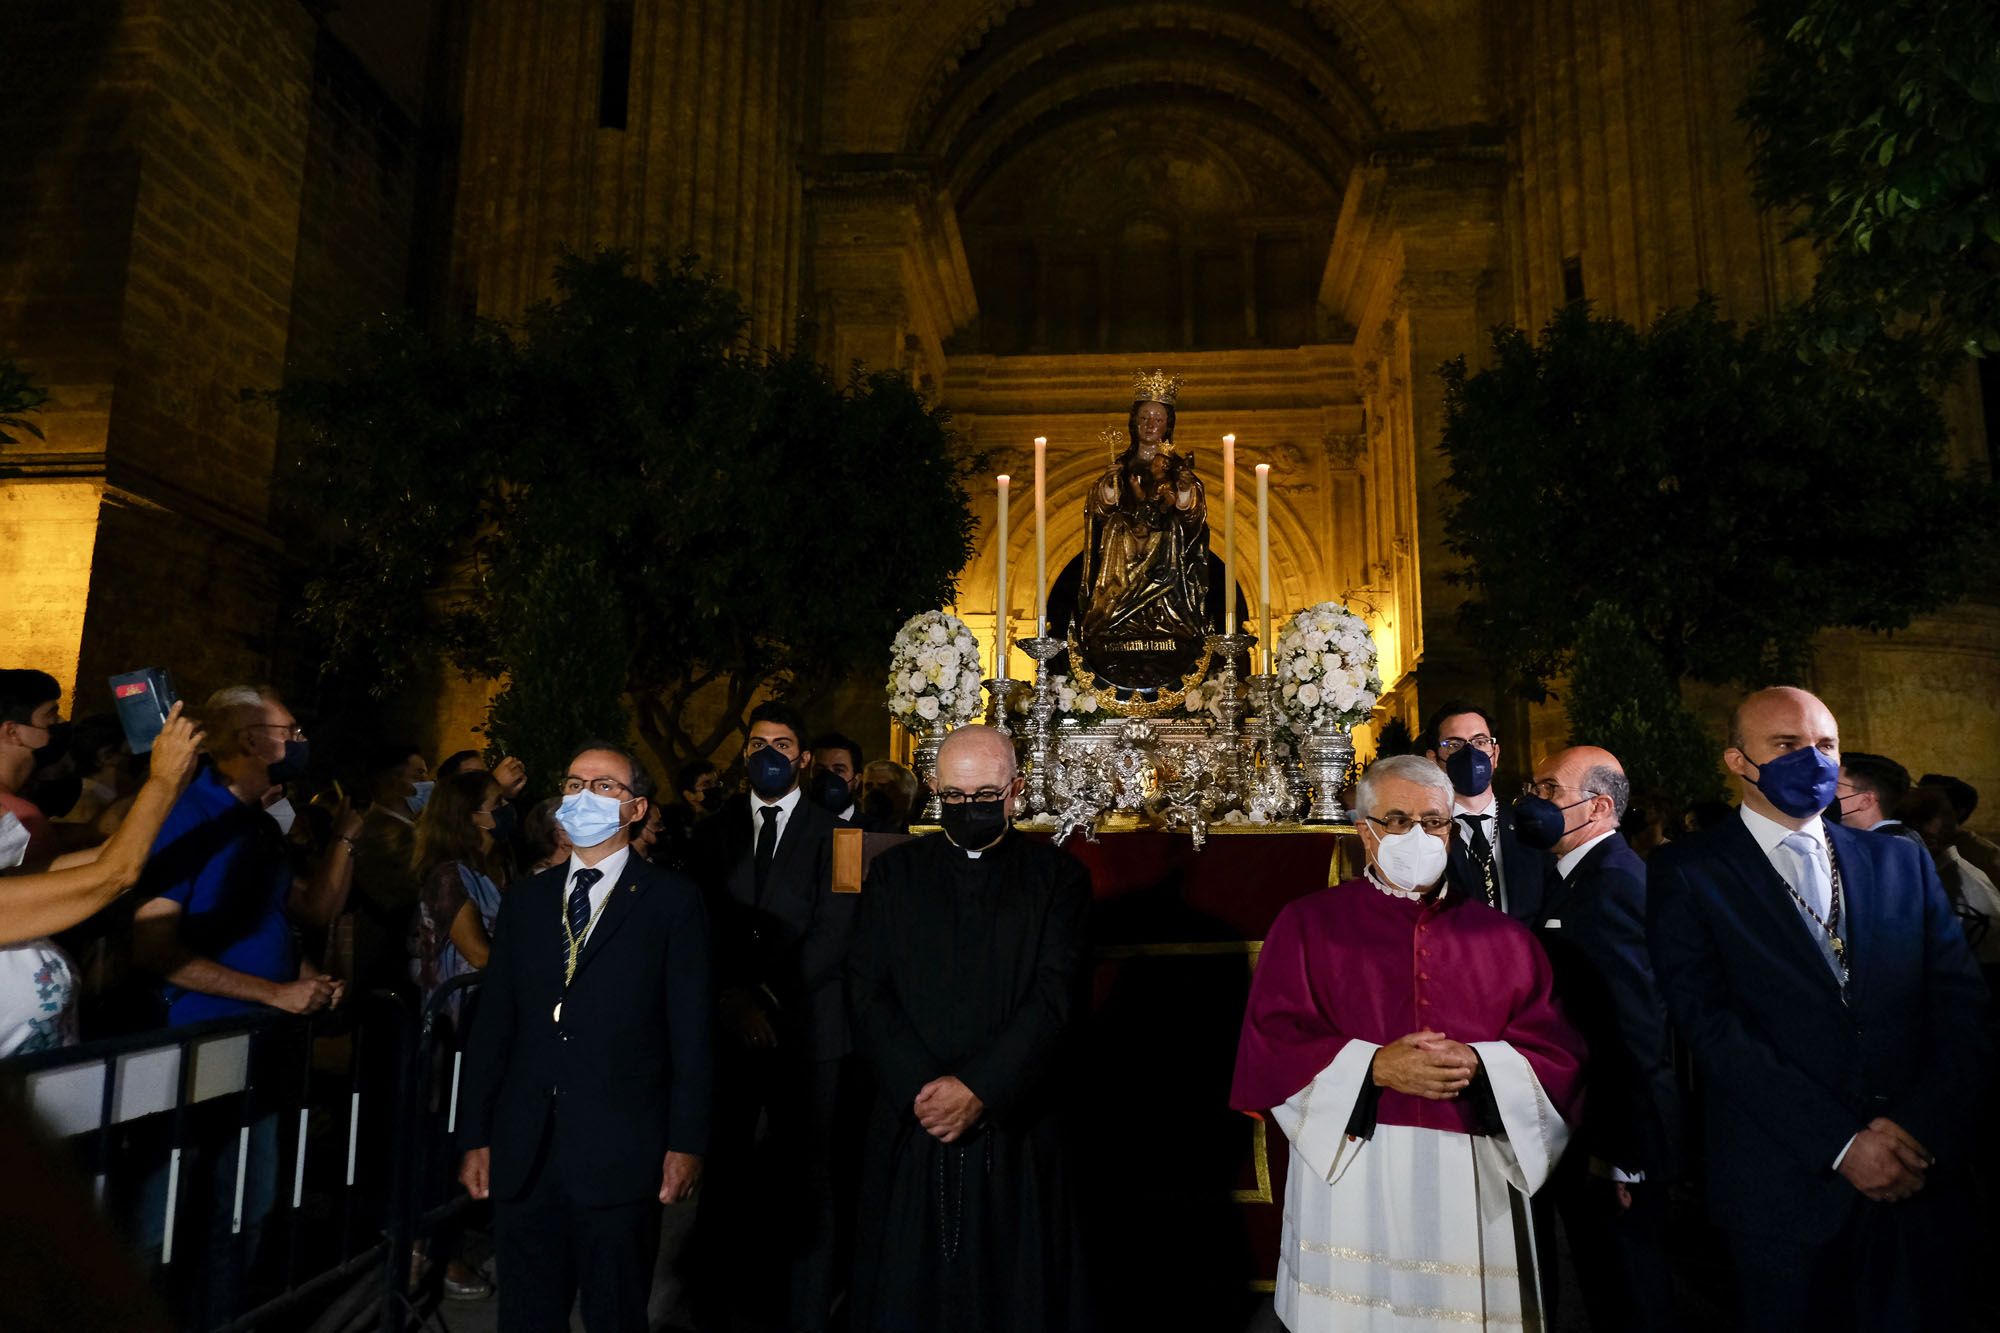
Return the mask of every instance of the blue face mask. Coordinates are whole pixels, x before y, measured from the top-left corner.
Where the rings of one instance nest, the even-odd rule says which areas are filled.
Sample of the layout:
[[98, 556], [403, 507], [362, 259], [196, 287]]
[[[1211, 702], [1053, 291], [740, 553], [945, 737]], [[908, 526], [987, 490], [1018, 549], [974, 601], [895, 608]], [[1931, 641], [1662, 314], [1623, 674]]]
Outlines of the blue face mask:
[[574, 847], [584, 849], [594, 847], [613, 837], [628, 822], [623, 816], [623, 803], [610, 797], [600, 795], [586, 790], [564, 798], [556, 813], [556, 818]]
[[1839, 773], [1839, 765], [1816, 747], [1806, 746], [1783, 754], [1760, 766], [1754, 784], [1779, 811], [1796, 818], [1808, 817], [1822, 812], [1834, 799]]
[[767, 745], [745, 756], [746, 775], [752, 790], [767, 800], [774, 800], [790, 791], [794, 784], [795, 768], [793, 761]]
[[413, 793], [407, 798], [406, 803], [413, 816], [421, 813], [429, 801], [435, 786], [434, 781], [425, 780], [413, 783]]
[[1591, 798], [1559, 807], [1545, 798], [1534, 795], [1526, 795], [1517, 800], [1512, 808], [1516, 834], [1523, 845], [1540, 850], [1552, 850], [1567, 831], [1566, 810], [1588, 802]]
[[1491, 758], [1483, 750], [1468, 743], [1457, 748], [1446, 760], [1445, 769], [1453, 788], [1459, 795], [1467, 797], [1477, 796], [1490, 788], [1493, 770]]

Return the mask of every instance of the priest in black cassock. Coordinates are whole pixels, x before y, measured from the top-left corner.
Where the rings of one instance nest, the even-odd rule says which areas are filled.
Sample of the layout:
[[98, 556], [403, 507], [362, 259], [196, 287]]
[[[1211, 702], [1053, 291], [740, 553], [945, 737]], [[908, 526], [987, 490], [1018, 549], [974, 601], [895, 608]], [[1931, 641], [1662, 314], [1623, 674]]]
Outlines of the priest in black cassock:
[[971, 725], [951, 733], [936, 763], [945, 832], [895, 847], [875, 860], [865, 884], [847, 967], [855, 1044], [877, 1082], [864, 1157], [853, 1308], [856, 1333], [1069, 1333], [1090, 1327], [1063, 1119], [1065, 1069], [1081, 1007], [1088, 953], [1086, 919], [1092, 892], [1086, 870], [1064, 851], [1010, 830], [1022, 788], [1010, 739], [989, 727]]

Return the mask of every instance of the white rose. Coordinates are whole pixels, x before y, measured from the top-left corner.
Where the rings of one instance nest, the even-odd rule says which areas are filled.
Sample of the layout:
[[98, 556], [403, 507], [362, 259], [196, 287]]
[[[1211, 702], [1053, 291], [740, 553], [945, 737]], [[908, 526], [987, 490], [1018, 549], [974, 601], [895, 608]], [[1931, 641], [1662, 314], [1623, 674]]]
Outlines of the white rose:
[[1201, 689], [1197, 686], [1189, 689], [1185, 694], [1184, 699], [1185, 707], [1190, 711], [1199, 711], [1203, 706], [1203, 697]]
[[1097, 695], [1093, 692], [1079, 696], [1077, 704], [1077, 711], [1086, 714], [1091, 714], [1097, 711], [1099, 705]]
[[1299, 691], [1299, 685], [1294, 681], [1288, 681], [1283, 687], [1283, 697], [1288, 700], [1292, 699]]
[[977, 671], [967, 670], [960, 677], [960, 691], [967, 695], [973, 695], [980, 689], [981, 679]]
[[928, 642], [935, 645], [941, 645], [947, 643], [951, 636], [947, 627], [940, 623], [934, 623], [929, 626], [926, 635]]
[[959, 664], [960, 656], [956, 649], [948, 644], [938, 649], [934, 655], [934, 661], [941, 669], [948, 672], [956, 670]]
[[969, 655], [976, 651], [976, 642], [968, 632], [959, 635], [955, 641], [955, 645], [961, 654]]
[[909, 692], [913, 694], [920, 694], [925, 691], [929, 683], [925, 674], [919, 670], [912, 670], [905, 679]]
[[1317, 684], [1307, 683], [1299, 688], [1297, 695], [1299, 703], [1306, 708], [1311, 708], [1317, 706], [1321, 698], [1321, 690]]
[[916, 699], [914, 707], [914, 711], [922, 718], [928, 721], [936, 719], [939, 713], [939, 702], [935, 697], [927, 695]]

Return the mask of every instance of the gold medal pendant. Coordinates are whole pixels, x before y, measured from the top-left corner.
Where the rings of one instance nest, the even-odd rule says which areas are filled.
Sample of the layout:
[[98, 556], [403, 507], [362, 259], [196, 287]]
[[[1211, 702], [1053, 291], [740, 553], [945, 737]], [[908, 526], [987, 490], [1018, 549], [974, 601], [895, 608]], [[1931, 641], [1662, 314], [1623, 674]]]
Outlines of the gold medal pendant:
[[1835, 935], [1830, 935], [1829, 939], [1832, 950], [1837, 960], [1844, 962], [1845, 952], [1844, 940]]
[[556, 1023], [560, 1024], [562, 1013], [562, 1002], [559, 1000], [555, 1005], [552, 1012], [552, 1020]]

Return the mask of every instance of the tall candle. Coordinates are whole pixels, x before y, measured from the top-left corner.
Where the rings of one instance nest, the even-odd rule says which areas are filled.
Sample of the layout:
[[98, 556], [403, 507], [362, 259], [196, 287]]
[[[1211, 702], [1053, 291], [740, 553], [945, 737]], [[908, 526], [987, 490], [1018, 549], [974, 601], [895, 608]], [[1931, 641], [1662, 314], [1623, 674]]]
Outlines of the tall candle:
[[1008, 679], [1008, 555], [1010, 476], [1002, 473], [997, 479], [998, 491], [996, 537], [998, 553], [995, 640], [995, 661], [993, 677], [999, 680]]
[[1271, 581], [1269, 531], [1269, 463], [1258, 463], [1255, 469], [1257, 480], [1257, 516], [1260, 571], [1260, 630], [1263, 641], [1263, 672], [1270, 675], [1275, 636], [1272, 620], [1271, 603]]
[[1036, 437], [1034, 441], [1035, 451], [1035, 533], [1037, 634], [1045, 637], [1048, 631], [1046, 600], [1048, 585], [1046, 562], [1046, 479], [1045, 475], [1046, 437]]
[[1235, 435], [1226, 433], [1223, 439], [1225, 580], [1224, 594], [1225, 606], [1225, 634], [1233, 635], [1237, 632], [1236, 611], [1236, 578], [1235, 571], [1236, 551], [1234, 533], [1235, 493]]

